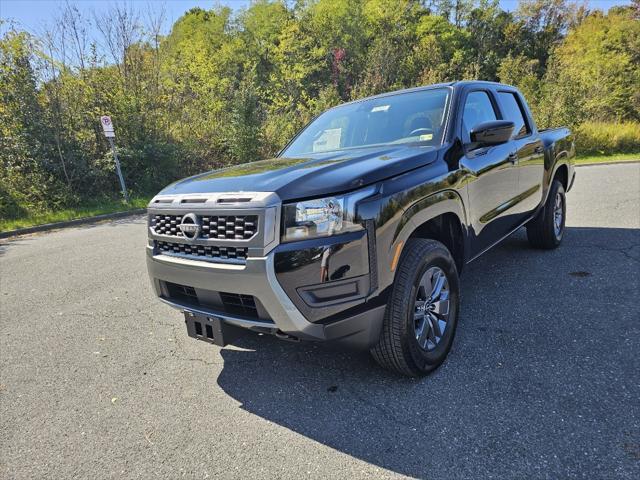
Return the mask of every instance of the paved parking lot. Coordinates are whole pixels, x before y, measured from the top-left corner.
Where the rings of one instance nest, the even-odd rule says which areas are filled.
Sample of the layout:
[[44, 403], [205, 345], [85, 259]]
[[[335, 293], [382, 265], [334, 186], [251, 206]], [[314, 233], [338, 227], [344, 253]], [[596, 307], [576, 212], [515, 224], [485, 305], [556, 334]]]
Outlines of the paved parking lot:
[[568, 229], [563, 247], [550, 253], [530, 250], [522, 231], [471, 265], [463, 276], [463, 304], [457, 336], [449, 359], [435, 374], [421, 380], [399, 378], [380, 370], [366, 354], [334, 353], [313, 345], [283, 343], [273, 338], [250, 336], [223, 350], [187, 338], [180, 315], [153, 298], [144, 265], [145, 227], [141, 217], [16, 239], [0, 245], [0, 478], [382, 478], [404, 476], [435, 479], [524, 478], [640, 478], [640, 163], [623, 165], [579, 168], [575, 189], [569, 194]]

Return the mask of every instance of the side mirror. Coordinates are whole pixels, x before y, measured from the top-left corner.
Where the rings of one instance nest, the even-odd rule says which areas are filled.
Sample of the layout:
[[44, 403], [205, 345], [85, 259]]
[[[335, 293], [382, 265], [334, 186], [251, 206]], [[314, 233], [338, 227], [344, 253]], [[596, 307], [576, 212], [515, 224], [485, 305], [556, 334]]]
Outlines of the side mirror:
[[472, 142], [478, 144], [478, 146], [485, 146], [502, 144], [510, 140], [515, 126], [514, 121], [498, 120], [497, 121], [483, 122], [473, 127], [470, 132], [470, 138]]

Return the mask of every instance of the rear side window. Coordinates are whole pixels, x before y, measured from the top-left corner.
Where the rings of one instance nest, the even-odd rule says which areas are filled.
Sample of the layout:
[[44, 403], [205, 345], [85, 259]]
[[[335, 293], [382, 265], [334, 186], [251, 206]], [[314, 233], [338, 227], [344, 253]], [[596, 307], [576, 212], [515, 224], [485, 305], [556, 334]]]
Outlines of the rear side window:
[[487, 92], [483, 91], [475, 91], [470, 93], [469, 93], [466, 99], [463, 114], [463, 129], [465, 137], [465, 141], [469, 142], [469, 132], [476, 126], [481, 123], [497, 120], [496, 113]]
[[530, 130], [525, 119], [524, 113], [519, 102], [514, 94], [509, 92], [498, 92], [498, 95], [504, 119], [514, 122], [515, 126], [514, 130], [513, 137], [519, 137], [524, 136], [530, 133]]

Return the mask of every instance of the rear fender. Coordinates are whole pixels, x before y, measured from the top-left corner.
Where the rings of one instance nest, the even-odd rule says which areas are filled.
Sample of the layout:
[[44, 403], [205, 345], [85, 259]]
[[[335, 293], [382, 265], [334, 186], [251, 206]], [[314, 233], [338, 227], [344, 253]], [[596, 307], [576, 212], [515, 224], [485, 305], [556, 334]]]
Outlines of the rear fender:
[[545, 189], [541, 206], [545, 204], [547, 200], [551, 185], [551, 183], [558, 173], [559, 169], [566, 167], [567, 169], [567, 181], [570, 185], [573, 172], [573, 167], [566, 152], [561, 152], [558, 156], [554, 165], [549, 174], [545, 180], [544, 189]]
[[545, 163], [545, 172], [543, 186], [543, 200], [541, 205], [545, 205], [552, 181], [561, 167], [566, 166], [567, 170], [567, 180], [570, 185], [574, 170], [575, 148], [573, 137], [568, 129], [565, 128], [556, 130], [559, 132], [547, 148], [547, 157]]

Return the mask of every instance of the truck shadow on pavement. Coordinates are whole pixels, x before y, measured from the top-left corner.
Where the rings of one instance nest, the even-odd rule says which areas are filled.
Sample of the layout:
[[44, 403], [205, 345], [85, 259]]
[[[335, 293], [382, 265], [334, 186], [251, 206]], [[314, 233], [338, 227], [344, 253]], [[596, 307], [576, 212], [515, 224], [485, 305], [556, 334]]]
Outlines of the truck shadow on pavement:
[[530, 250], [521, 231], [468, 267], [462, 277], [462, 304], [461, 317], [453, 349], [443, 367], [425, 379], [400, 378], [377, 367], [367, 354], [335, 352], [313, 344], [290, 344], [266, 336], [247, 336], [222, 351], [225, 365], [218, 379], [219, 386], [249, 412], [338, 451], [390, 471], [419, 478], [562, 477], [588, 473], [595, 478], [634, 476], [639, 464], [629, 452], [640, 442], [639, 386], [634, 379], [638, 361], [638, 312], [640, 229], [568, 228], [563, 246], [555, 251]]

